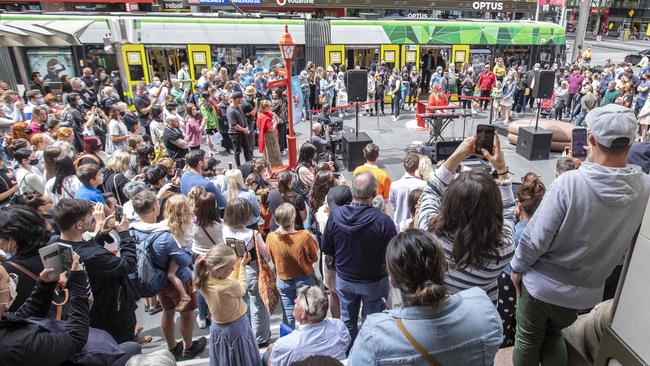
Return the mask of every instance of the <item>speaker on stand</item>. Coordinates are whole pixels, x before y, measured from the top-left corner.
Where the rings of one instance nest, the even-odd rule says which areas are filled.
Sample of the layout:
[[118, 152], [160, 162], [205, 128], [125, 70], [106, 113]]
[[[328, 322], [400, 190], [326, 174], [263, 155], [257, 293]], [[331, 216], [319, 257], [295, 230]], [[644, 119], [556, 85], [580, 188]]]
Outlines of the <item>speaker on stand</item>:
[[359, 102], [365, 102], [367, 99], [367, 89], [368, 75], [367, 70], [349, 70], [346, 75], [346, 87], [348, 95], [348, 103], [355, 103], [355, 117], [356, 125], [355, 133], [351, 133], [343, 134], [342, 148], [343, 162], [348, 171], [352, 171], [358, 166], [362, 165], [366, 162], [363, 153], [363, 148], [368, 144], [374, 142], [365, 132], [359, 133]]
[[537, 110], [535, 127], [520, 127], [518, 135], [516, 152], [523, 157], [529, 160], [547, 160], [550, 155], [550, 150], [552, 139], [552, 132], [538, 127], [540, 111], [541, 110], [540, 99], [548, 99], [552, 97], [554, 84], [555, 72], [551, 70], [537, 70], [534, 77], [532, 89], [532, 96], [537, 99]]

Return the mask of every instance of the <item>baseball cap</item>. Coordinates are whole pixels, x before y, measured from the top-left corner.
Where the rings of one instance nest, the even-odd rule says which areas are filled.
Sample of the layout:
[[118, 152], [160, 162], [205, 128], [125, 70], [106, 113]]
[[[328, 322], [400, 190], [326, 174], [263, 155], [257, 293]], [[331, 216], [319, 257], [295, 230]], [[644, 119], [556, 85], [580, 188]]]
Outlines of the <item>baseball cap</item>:
[[440, 91], [442, 90], [442, 86], [439, 84], [435, 84], [433, 89], [436, 91]]
[[602, 107], [595, 108], [586, 115], [585, 121], [596, 141], [600, 144], [606, 147], [617, 147], [628, 146], [632, 144], [636, 136], [638, 125], [636, 117], [631, 109], [625, 107], [617, 104], [612, 103]]
[[243, 94], [240, 92], [234, 92], [231, 96], [232, 100], [233, 99], [243, 98]]
[[352, 202], [352, 196], [350, 187], [346, 185], [338, 185], [330, 189], [327, 194], [326, 199], [330, 214], [337, 207], [349, 204]]

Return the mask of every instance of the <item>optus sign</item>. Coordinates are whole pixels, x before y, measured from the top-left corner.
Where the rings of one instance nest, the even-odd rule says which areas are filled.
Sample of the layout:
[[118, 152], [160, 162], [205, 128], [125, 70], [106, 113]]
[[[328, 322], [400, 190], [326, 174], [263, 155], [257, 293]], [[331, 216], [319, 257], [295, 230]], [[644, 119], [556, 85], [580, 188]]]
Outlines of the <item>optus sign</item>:
[[499, 11], [503, 10], [504, 3], [500, 2], [499, 2], [477, 1], [476, 1], [472, 3], [472, 8], [476, 10]]

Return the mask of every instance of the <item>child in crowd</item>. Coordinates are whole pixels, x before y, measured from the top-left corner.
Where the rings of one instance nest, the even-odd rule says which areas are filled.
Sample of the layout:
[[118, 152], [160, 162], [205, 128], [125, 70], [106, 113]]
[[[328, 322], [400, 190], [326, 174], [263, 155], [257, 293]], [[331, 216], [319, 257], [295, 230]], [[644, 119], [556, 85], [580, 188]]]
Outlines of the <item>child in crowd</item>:
[[492, 90], [490, 95], [493, 99], [493, 115], [500, 119], [500, 104], [502, 96], [502, 84], [500, 81], [496, 81], [495, 85]]
[[197, 259], [194, 280], [196, 289], [200, 291], [206, 300], [213, 320], [210, 329], [210, 335], [211, 343], [209, 347], [210, 365], [261, 365], [261, 360], [257, 343], [247, 316], [247, 306], [243, 299], [247, 292], [246, 266], [251, 258], [247, 251], [241, 259], [237, 258], [233, 249], [224, 245], [214, 245], [208, 252]]

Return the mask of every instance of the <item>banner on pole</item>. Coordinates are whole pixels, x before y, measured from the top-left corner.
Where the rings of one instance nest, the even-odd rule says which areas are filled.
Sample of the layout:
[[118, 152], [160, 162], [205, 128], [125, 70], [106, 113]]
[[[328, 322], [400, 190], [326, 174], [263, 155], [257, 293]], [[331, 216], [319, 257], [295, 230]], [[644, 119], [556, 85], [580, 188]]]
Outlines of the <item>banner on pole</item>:
[[300, 122], [302, 115], [304, 101], [301, 87], [300, 82], [300, 76], [293, 76], [291, 79], [291, 88], [292, 100], [288, 101], [293, 109], [293, 124], [295, 125]]

